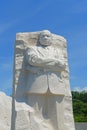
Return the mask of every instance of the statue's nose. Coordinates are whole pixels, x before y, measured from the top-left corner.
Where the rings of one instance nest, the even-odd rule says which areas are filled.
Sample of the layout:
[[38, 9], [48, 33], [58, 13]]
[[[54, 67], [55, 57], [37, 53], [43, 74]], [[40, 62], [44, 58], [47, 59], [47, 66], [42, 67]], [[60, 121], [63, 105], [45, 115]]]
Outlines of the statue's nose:
[[45, 36], [44, 35], [44, 39], [47, 39], [49, 37]]

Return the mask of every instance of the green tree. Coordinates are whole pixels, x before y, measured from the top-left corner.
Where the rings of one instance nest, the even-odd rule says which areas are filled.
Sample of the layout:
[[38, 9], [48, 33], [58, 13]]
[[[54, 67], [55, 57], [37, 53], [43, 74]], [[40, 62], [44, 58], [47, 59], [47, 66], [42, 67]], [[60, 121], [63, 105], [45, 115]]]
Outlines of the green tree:
[[72, 95], [73, 105], [73, 110], [75, 122], [87, 122], [87, 92], [84, 91], [80, 92], [74, 91], [76, 92], [72, 91]]

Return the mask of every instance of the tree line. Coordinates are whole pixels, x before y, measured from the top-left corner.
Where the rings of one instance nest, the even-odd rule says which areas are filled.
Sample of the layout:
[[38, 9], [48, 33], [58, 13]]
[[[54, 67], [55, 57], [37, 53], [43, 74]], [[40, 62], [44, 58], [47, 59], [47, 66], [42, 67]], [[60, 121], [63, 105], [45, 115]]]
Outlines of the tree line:
[[74, 118], [75, 122], [87, 122], [87, 92], [85, 91], [80, 92], [76, 91], [72, 91], [72, 98], [73, 106], [73, 110]]

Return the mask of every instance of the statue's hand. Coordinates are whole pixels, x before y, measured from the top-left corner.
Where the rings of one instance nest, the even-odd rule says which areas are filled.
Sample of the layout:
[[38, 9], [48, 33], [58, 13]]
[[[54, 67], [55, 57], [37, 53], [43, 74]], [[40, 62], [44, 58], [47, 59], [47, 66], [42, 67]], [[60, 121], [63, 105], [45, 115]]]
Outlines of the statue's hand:
[[66, 64], [64, 62], [56, 60], [55, 63], [55, 65], [61, 68], [66, 68]]

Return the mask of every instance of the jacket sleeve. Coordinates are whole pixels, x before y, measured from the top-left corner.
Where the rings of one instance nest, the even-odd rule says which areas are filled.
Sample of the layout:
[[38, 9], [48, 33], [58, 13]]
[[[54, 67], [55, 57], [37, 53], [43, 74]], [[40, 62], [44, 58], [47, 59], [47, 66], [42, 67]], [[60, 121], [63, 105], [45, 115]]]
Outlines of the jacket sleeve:
[[48, 57], [44, 58], [39, 56], [37, 52], [34, 48], [28, 48], [26, 51], [26, 59], [29, 65], [40, 67], [52, 69], [51, 68], [57, 67], [56, 68], [58, 67], [58, 70], [60, 68], [61, 69], [65, 69], [65, 64], [58, 60], [59, 59], [46, 58]]

